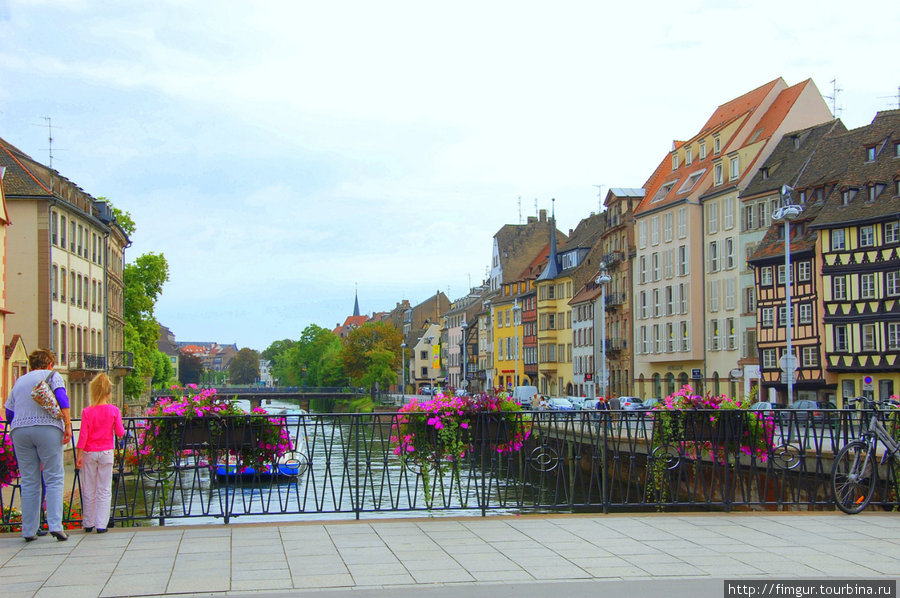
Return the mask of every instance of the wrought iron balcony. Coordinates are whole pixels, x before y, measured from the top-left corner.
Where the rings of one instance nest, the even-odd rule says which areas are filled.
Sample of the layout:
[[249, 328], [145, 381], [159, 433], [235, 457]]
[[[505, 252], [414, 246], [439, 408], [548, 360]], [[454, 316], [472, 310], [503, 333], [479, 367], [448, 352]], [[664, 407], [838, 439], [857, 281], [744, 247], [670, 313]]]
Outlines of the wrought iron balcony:
[[134, 369], [134, 357], [133, 353], [126, 351], [113, 351], [110, 355], [110, 367], [114, 369]]
[[78, 370], [87, 371], [102, 371], [106, 370], [106, 356], [101, 354], [81, 353], [70, 353], [68, 363], [69, 370], [74, 371]]

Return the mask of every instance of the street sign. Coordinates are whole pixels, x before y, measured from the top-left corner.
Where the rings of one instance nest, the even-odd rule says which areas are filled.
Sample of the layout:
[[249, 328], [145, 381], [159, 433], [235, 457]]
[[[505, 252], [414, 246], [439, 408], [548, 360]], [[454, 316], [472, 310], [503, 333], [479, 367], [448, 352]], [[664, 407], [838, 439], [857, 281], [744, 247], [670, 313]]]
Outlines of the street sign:
[[874, 390], [874, 379], [870, 376], [865, 376], [863, 379], [863, 390], [867, 390], [870, 391]]
[[793, 371], [797, 370], [799, 365], [799, 361], [796, 355], [790, 354], [785, 354], [780, 358], [779, 363], [780, 367], [783, 372]]
[[786, 372], [782, 372], [781, 377], [781, 384], [796, 384], [796, 373], [792, 371], [792, 372], [788, 373]]
[[737, 379], [743, 377], [743, 372], [742, 368], [735, 368], [730, 371], [730, 377], [734, 379]]
[[698, 379], [702, 378], [701, 368], [692, 368], [691, 371], [691, 378], [694, 379]]

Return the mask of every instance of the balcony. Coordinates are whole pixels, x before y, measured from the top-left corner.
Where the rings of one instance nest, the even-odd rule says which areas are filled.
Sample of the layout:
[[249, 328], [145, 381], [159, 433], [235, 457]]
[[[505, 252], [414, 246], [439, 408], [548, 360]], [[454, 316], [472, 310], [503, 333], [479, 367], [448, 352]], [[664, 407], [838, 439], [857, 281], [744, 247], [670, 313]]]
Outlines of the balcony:
[[86, 371], [97, 372], [106, 370], [106, 356], [101, 354], [79, 353], [69, 353], [68, 368], [71, 371]]
[[607, 269], [611, 271], [614, 270], [619, 263], [624, 260], [624, 252], [618, 251], [612, 251], [600, 257], [602, 261], [606, 264]]
[[110, 357], [110, 368], [115, 369], [134, 370], [134, 358], [133, 353], [126, 351], [112, 351]]
[[612, 293], [606, 295], [605, 301], [607, 310], [614, 310], [619, 307], [625, 304], [627, 297], [625, 293]]

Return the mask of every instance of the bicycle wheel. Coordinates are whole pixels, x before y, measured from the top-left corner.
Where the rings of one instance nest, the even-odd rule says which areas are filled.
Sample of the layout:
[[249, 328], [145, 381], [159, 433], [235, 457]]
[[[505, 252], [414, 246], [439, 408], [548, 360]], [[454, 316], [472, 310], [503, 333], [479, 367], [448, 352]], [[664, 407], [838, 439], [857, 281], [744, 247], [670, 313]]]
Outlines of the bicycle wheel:
[[831, 478], [832, 482], [832, 492], [834, 500], [839, 509], [848, 514], [856, 514], [865, 509], [871, 499], [876, 484], [877, 468], [875, 455], [871, 453], [870, 447], [867, 443], [860, 441], [855, 441], [848, 444], [841, 449], [834, 461]]

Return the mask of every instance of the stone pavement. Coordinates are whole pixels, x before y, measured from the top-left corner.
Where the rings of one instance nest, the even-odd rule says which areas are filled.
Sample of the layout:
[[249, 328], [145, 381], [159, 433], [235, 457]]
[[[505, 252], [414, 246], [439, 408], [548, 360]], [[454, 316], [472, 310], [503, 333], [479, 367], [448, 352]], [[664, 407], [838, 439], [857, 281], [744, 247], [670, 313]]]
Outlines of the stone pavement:
[[724, 596], [723, 579], [893, 579], [900, 576], [900, 516], [876, 511], [854, 516], [820, 512], [791, 513], [551, 515], [382, 519], [357, 521], [327, 521], [115, 529], [104, 535], [73, 531], [66, 543], [47, 536], [27, 544], [16, 534], [0, 534], [0, 593], [4, 598], [193, 595], [213, 596], [276, 595], [418, 598], [482, 597], [649, 596]]

